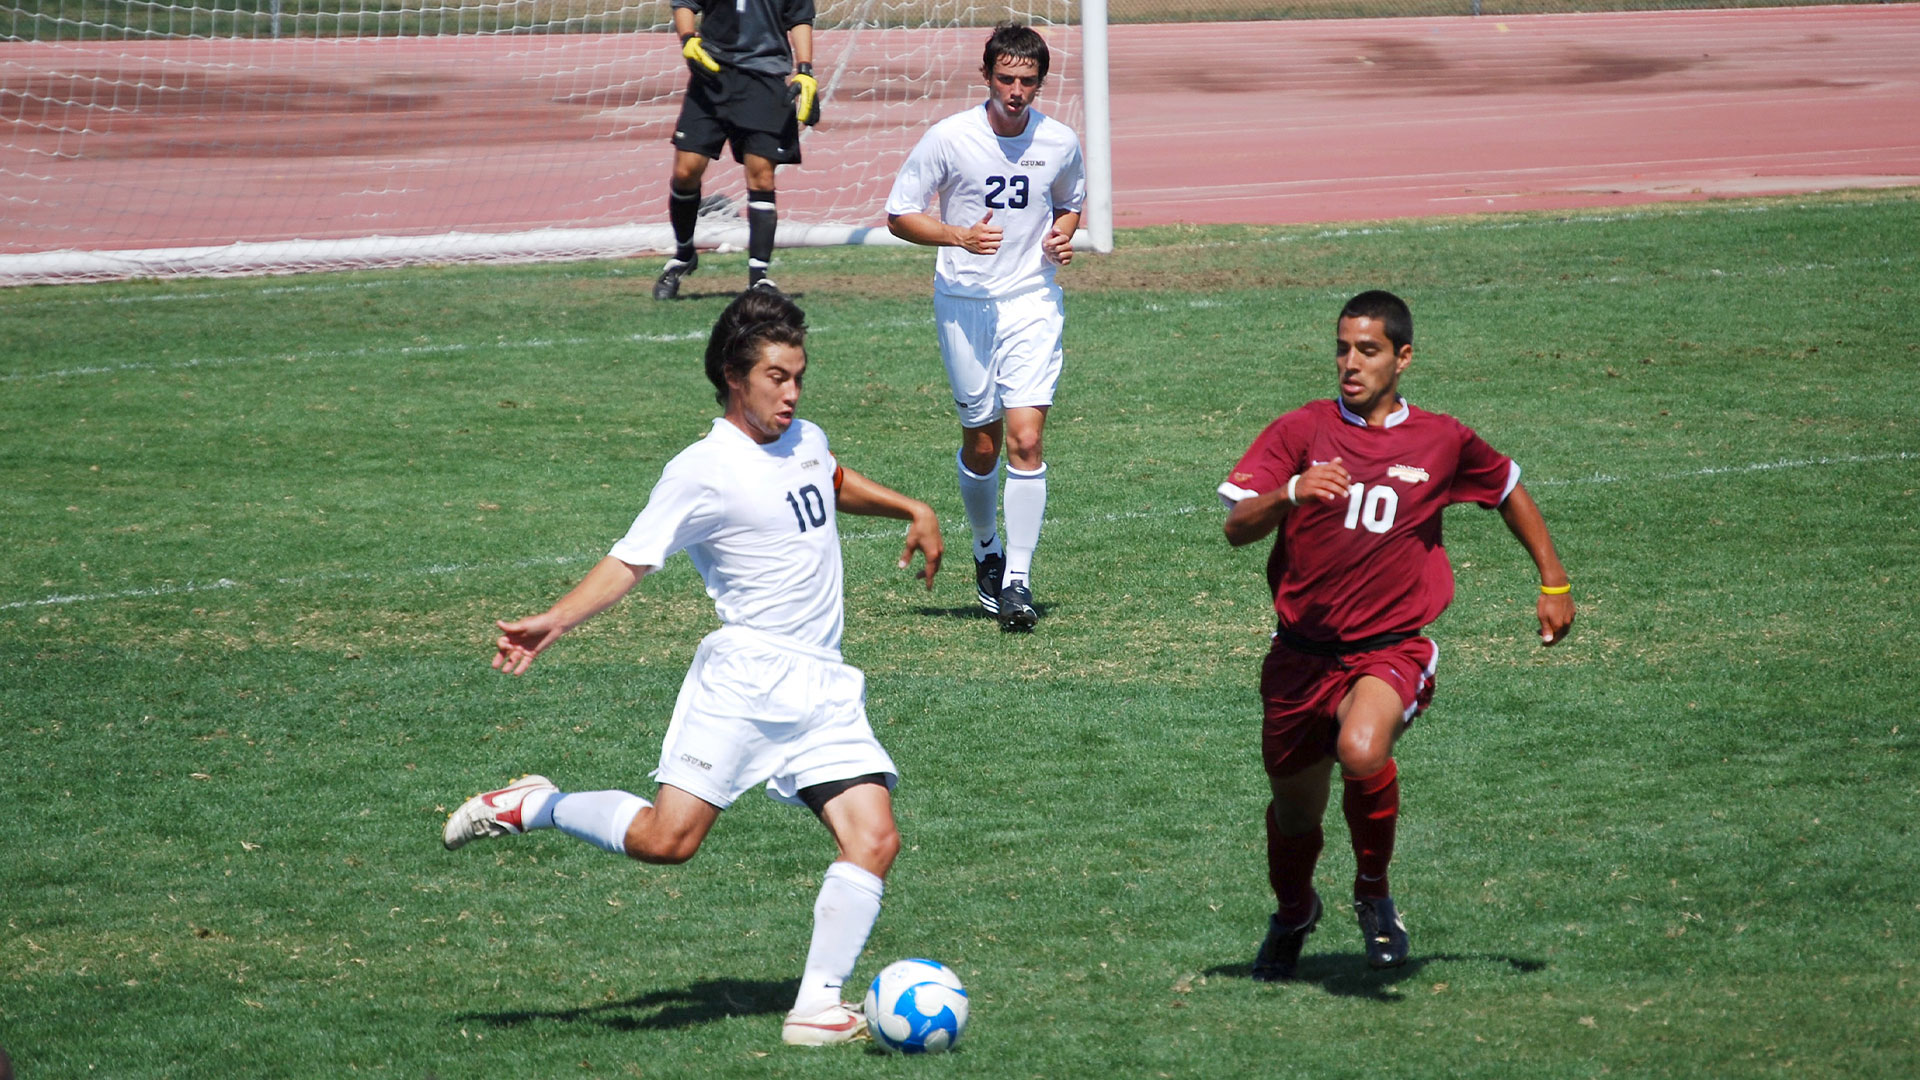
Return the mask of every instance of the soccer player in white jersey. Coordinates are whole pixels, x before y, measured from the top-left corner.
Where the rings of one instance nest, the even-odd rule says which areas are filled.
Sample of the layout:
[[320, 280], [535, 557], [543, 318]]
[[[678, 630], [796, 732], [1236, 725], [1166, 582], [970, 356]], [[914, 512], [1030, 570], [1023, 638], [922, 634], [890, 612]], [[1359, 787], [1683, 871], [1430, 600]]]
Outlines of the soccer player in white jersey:
[[679, 694], [661, 751], [653, 801], [617, 789], [567, 793], [537, 774], [469, 799], [450, 815], [442, 839], [449, 850], [478, 839], [549, 828], [644, 862], [672, 864], [690, 860], [725, 807], [763, 781], [771, 798], [814, 811], [838, 847], [816, 899], [812, 938], [797, 999], [783, 1025], [783, 1041], [801, 1046], [848, 1042], [866, 1033], [861, 1008], [840, 998], [879, 912], [885, 877], [900, 847], [890, 796], [898, 771], [870, 728], [864, 709], [864, 675], [841, 660], [842, 567], [835, 511], [908, 520], [902, 568], [920, 551], [929, 590], [943, 554], [939, 523], [931, 508], [838, 465], [820, 428], [794, 416], [807, 363], [802, 312], [777, 292], [755, 290], [739, 296], [722, 314], [709, 341], [705, 367], [725, 410], [706, 437], [670, 460], [631, 529], [579, 584], [543, 613], [500, 623], [494, 668], [518, 676], [564, 633], [615, 603], [676, 551], [686, 549], [715, 603], [722, 627], [702, 640]]
[[[1008, 629], [1029, 630], [1039, 620], [1029, 577], [1048, 495], [1042, 433], [1062, 367], [1063, 302], [1054, 271], [1070, 261], [1085, 194], [1083, 159], [1074, 131], [1033, 108], [1048, 73], [1050, 57], [1045, 40], [1030, 27], [1008, 22], [995, 28], [984, 50], [982, 72], [989, 94], [987, 102], [939, 122], [921, 139], [896, 179], [887, 204], [890, 232], [911, 242], [937, 247], [934, 305], [938, 336], [963, 433], [957, 463], [962, 502], [971, 526], [979, 603]], [[1002, 445], [1008, 462], [1004, 495], [1007, 537], [1002, 545], [996, 515]]]

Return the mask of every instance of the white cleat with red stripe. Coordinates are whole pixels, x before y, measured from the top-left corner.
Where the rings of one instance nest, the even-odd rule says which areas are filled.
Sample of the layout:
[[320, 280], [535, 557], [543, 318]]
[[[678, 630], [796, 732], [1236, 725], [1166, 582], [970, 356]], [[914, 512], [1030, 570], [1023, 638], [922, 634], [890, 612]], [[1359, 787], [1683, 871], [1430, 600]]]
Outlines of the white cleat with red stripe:
[[859, 1006], [840, 1003], [812, 1016], [800, 1017], [789, 1014], [783, 1024], [782, 1039], [785, 1044], [801, 1046], [821, 1046], [847, 1043], [867, 1037], [867, 1022]]
[[443, 835], [444, 846], [449, 850], [455, 850], [476, 839], [523, 834], [522, 809], [528, 795], [536, 791], [558, 791], [557, 787], [542, 775], [528, 775], [501, 789], [482, 793], [467, 800], [448, 816]]

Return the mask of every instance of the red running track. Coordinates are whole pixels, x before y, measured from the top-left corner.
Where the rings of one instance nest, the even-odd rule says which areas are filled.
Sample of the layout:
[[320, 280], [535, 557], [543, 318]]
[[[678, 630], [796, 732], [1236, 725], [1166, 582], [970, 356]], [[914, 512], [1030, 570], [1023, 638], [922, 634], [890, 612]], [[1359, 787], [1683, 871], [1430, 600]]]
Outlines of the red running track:
[[1116, 27], [1111, 48], [1115, 143], [1116, 224], [1329, 222], [1498, 210], [1559, 209], [1840, 188], [1920, 185], [1920, 4], [1749, 10]]
[[[1920, 4], [1721, 11], [1113, 26], [1110, 37], [1117, 224], [1331, 222], [1510, 209], [1555, 209], [1920, 182]], [[530, 229], [556, 220], [580, 227], [659, 219], [680, 63], [653, 40], [626, 35], [479, 39], [422, 46], [418, 40], [178, 43], [220, 81], [169, 95], [164, 61], [97, 111], [109, 126], [79, 139], [31, 110], [31, 87], [62, 85], [111, 46], [0, 45], [0, 255], [71, 247], [148, 248], [274, 239]], [[804, 210], [817, 191], [847, 185], [857, 163], [900, 154], [926, 121], [962, 106], [973, 92], [964, 78], [952, 99], [914, 101], [891, 134], [866, 135], [828, 123], [810, 139], [802, 173], [782, 182], [782, 203]], [[953, 64], [953, 50], [913, 46], [868, 78], [883, 87]], [[473, 49], [554, 52], [541, 79], [508, 76]], [[253, 113], [200, 109], [197, 95], [254, 105]], [[885, 169], [859, 195], [873, 205], [891, 172]], [[292, 116], [317, 124], [288, 142]], [[591, 74], [592, 93], [571, 89], [575, 73]], [[291, 102], [288, 114], [264, 109], [263, 102]], [[106, 240], [89, 239], [98, 215]]]

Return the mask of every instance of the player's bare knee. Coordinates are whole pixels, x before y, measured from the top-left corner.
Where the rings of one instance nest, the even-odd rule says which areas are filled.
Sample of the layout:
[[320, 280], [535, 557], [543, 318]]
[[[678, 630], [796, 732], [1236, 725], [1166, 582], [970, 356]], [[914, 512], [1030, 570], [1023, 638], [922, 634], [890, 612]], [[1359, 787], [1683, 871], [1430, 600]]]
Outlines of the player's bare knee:
[[1371, 776], [1383, 769], [1392, 758], [1393, 739], [1375, 732], [1349, 729], [1342, 731], [1338, 744], [1338, 756], [1343, 776]]
[[869, 830], [861, 835], [850, 838], [843, 852], [847, 860], [878, 876], [884, 877], [897, 857], [902, 845], [901, 838], [896, 828], [890, 824], [884, 828]]

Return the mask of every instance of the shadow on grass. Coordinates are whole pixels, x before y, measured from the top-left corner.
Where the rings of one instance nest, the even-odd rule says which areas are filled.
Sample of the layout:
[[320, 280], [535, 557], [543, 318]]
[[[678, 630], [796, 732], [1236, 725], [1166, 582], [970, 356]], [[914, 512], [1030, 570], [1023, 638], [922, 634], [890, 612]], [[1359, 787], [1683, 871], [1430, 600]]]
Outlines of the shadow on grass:
[[680, 990], [657, 990], [624, 1000], [565, 1009], [467, 1013], [453, 1018], [460, 1023], [478, 1022], [502, 1029], [536, 1022], [593, 1023], [619, 1031], [657, 1030], [685, 1028], [735, 1016], [785, 1013], [797, 990], [797, 981], [718, 979], [700, 981]]
[[963, 605], [950, 607], [940, 607], [929, 605], [922, 605], [915, 608], [913, 613], [918, 616], [972, 621], [977, 620], [990, 625], [996, 621], [994, 616], [984, 612], [975, 602]]
[[[922, 605], [914, 609], [914, 614], [924, 617], [971, 621], [978, 620], [990, 626], [998, 625], [997, 617], [984, 611], [976, 602], [950, 607], [940, 607], [929, 605]], [[1049, 609], [1047, 605], [1036, 603], [1035, 609], [1043, 621]]]
[[[1493, 954], [1440, 954], [1414, 957], [1398, 968], [1372, 969], [1361, 955], [1320, 954], [1302, 957], [1293, 983], [1316, 986], [1334, 996], [1364, 998], [1385, 1002], [1401, 1001], [1407, 996], [1400, 984], [1444, 972], [1444, 965], [1461, 963], [1505, 965], [1515, 974], [1530, 974], [1546, 969], [1545, 961]], [[1251, 964], [1242, 963], [1217, 966], [1206, 971], [1207, 976], [1250, 979]], [[1439, 965], [1439, 971], [1428, 973], [1427, 968]]]

